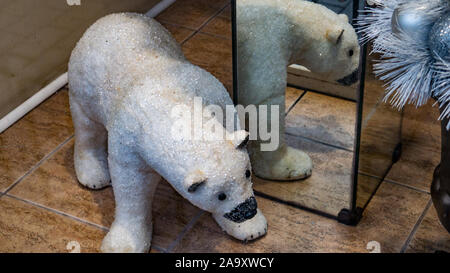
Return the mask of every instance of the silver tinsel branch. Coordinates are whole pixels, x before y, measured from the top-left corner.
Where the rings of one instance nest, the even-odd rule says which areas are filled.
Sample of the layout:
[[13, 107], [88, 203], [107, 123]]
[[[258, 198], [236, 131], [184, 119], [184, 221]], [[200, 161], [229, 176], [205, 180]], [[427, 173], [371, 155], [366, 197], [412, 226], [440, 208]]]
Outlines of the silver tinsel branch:
[[[442, 59], [438, 59], [440, 60], [433, 66], [433, 70], [436, 74], [436, 81], [434, 81], [432, 90], [434, 97], [438, 98], [438, 103], [443, 105], [444, 109], [441, 110], [440, 120], [450, 117], [450, 63]], [[450, 130], [450, 121], [447, 125], [447, 130]]]
[[[428, 38], [428, 33], [435, 22], [449, 11], [449, 0], [375, 0], [376, 7], [370, 7], [360, 12], [357, 22], [357, 32], [362, 35], [360, 40], [362, 44], [372, 41], [372, 49], [370, 53], [380, 53], [381, 59], [374, 64], [374, 73], [380, 79], [386, 82], [386, 92], [385, 101], [389, 101], [394, 107], [401, 108], [407, 103], [414, 104], [420, 106], [426, 103], [430, 97], [436, 97], [441, 106], [445, 105], [441, 118], [450, 117], [450, 99], [449, 78], [450, 72], [449, 63], [441, 58], [437, 58], [430, 48]], [[393, 17], [399, 9], [406, 7], [420, 15], [421, 24], [417, 25], [415, 31], [405, 31], [396, 29]]]

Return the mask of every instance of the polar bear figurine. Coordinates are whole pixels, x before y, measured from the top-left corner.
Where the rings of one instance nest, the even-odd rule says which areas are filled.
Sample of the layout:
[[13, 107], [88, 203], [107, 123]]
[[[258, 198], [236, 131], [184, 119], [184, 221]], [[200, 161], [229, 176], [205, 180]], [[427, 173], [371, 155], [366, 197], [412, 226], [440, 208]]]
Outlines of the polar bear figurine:
[[278, 105], [280, 110], [279, 119], [279, 135], [280, 141], [277, 149], [273, 151], [264, 151], [260, 149], [262, 140], [251, 141], [248, 148], [254, 173], [263, 179], [285, 181], [296, 180], [308, 177], [312, 171], [312, 163], [310, 158], [303, 152], [286, 145], [283, 140], [285, 129], [285, 91], [287, 83], [287, 67], [291, 64], [300, 64], [306, 67], [312, 72], [326, 79], [336, 81], [346, 85], [350, 85], [356, 82], [360, 51], [357, 36], [346, 15], [339, 15], [321, 5], [301, 0], [238, 0], [237, 5], [238, 79], [238, 88], [239, 92], [238, 103], [246, 106], [251, 104], [258, 105]]
[[[233, 104], [224, 86], [209, 73], [186, 60], [179, 45], [164, 27], [154, 20], [146, 16], [132, 13], [111, 14], [97, 21], [85, 33], [72, 52], [69, 64], [70, 107], [75, 129], [75, 141], [74, 160], [77, 178], [82, 185], [92, 189], [100, 189], [112, 184], [116, 202], [115, 219], [101, 246], [102, 252], [145, 252], [149, 250], [152, 233], [152, 202], [156, 187], [163, 176], [177, 192], [196, 206], [211, 213], [220, 226], [229, 234], [240, 240], [252, 240], [264, 235], [267, 230], [267, 222], [257, 205], [252, 188], [250, 162], [245, 145], [249, 135], [243, 130], [226, 131], [227, 138], [216, 140], [193, 139], [177, 136], [173, 129], [173, 124], [181, 121], [171, 110], [176, 106], [183, 106], [190, 111], [196, 99], [201, 98], [204, 105], [216, 105], [223, 108]], [[223, 121], [217, 119], [211, 114], [208, 121], [219, 125], [224, 129]], [[206, 134], [211, 133], [201, 124], [200, 131]]]

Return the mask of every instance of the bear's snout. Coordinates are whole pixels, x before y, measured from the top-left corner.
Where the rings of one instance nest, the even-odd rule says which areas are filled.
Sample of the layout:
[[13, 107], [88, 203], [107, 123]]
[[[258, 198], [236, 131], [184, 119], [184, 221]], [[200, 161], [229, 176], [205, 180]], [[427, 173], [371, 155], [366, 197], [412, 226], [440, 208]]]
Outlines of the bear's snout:
[[232, 221], [237, 223], [241, 223], [254, 217], [257, 213], [257, 203], [255, 197], [254, 198], [253, 196], [249, 198], [244, 202], [240, 204], [231, 211], [231, 212], [224, 214], [224, 217]]
[[349, 86], [355, 83], [359, 80], [358, 70], [355, 70], [353, 73], [337, 81], [338, 82], [344, 85]]

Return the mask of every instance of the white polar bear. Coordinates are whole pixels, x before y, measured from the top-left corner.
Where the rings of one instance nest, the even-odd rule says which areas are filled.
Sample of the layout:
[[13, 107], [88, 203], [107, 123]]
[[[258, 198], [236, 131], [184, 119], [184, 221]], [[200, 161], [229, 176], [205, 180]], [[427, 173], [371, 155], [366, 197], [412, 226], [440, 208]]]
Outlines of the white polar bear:
[[[204, 141], [179, 138], [171, 133], [172, 125], [179, 121], [170, 111], [176, 106], [183, 105], [191, 110], [195, 97], [201, 97], [205, 105], [213, 104], [224, 108], [232, 102], [224, 86], [209, 73], [187, 61], [177, 43], [165, 28], [151, 18], [133, 13], [121, 13], [107, 16], [99, 20], [88, 29], [73, 51], [70, 59], [69, 71], [70, 104], [75, 130], [75, 147], [74, 158], [76, 173], [80, 183], [92, 189], [100, 189], [112, 183], [116, 202], [115, 219], [100, 248], [104, 252], [144, 252], [149, 250], [152, 232], [151, 205], [156, 187], [162, 176], [184, 197], [197, 206], [212, 213], [217, 222], [226, 232], [240, 240], [252, 240], [264, 235], [267, 230], [267, 222], [257, 207], [252, 188], [250, 162], [245, 146], [248, 136], [245, 131], [226, 132], [231, 140]], [[224, 127], [223, 121], [210, 116], [210, 120]]]
[[321, 5], [301, 0], [238, 0], [237, 5], [238, 83], [239, 96], [238, 103], [246, 106], [251, 104], [260, 105], [278, 105], [280, 110], [279, 121], [279, 132], [280, 144], [275, 151], [260, 151], [261, 140], [251, 141], [248, 148], [254, 173], [261, 178], [284, 181], [301, 179], [309, 176], [312, 171], [312, 161], [304, 152], [287, 146], [283, 141], [285, 129], [285, 91], [287, 83], [287, 67], [291, 64], [301, 64], [313, 72], [327, 79], [335, 80], [343, 84], [349, 85], [357, 81], [357, 71], [359, 64], [359, 55], [360, 51], [357, 36], [346, 15], [339, 15]]

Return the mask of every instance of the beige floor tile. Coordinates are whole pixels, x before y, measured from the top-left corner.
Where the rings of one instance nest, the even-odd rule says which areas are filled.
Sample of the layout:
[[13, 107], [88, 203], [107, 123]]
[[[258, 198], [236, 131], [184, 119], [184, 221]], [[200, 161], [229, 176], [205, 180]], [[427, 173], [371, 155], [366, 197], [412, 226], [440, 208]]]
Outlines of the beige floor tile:
[[359, 159], [359, 171], [376, 177], [383, 178], [392, 165], [394, 152], [397, 146], [401, 141], [401, 114], [397, 111], [391, 111], [389, 106], [383, 104], [382, 106], [378, 107], [376, 111], [369, 115], [371, 119], [368, 119], [363, 123], [364, 125], [361, 133]]
[[106, 233], [104, 230], [77, 221], [65, 216], [37, 207], [16, 199], [6, 196], [0, 197], [0, 252], [20, 252], [24, 253], [35, 252], [42, 252], [63, 253], [70, 252], [67, 248], [68, 243], [73, 241], [79, 243], [81, 252], [98, 252], [100, 247], [101, 242]]
[[387, 175], [386, 180], [392, 181], [413, 187], [429, 193], [435, 167], [440, 163], [440, 154], [428, 147], [410, 143], [405, 141], [401, 159], [394, 165]]
[[382, 179], [377, 177], [374, 177], [362, 174], [358, 175], [357, 187], [357, 191], [356, 206], [361, 208], [365, 207], [367, 203], [375, 192], [377, 188], [382, 181]]
[[406, 105], [404, 112], [403, 130], [402, 135], [404, 139], [419, 144], [424, 147], [429, 147], [429, 149], [440, 152], [441, 136], [441, 124], [438, 118], [440, 114], [439, 111], [438, 106], [433, 107], [434, 101], [430, 99], [427, 104], [421, 107], [417, 108], [411, 105]]
[[[114, 218], [114, 197], [112, 187], [97, 191], [90, 190], [81, 186], [77, 181], [73, 165], [73, 146], [74, 140], [71, 140], [56, 153], [29, 176], [12, 189], [9, 193], [22, 199], [34, 202], [46, 207], [51, 208], [96, 224], [109, 228]], [[166, 181], [162, 181], [158, 187], [153, 205], [154, 227], [153, 244], [159, 247], [166, 248], [176, 237], [183, 229], [184, 227], [199, 211], [175, 192]]]
[[114, 214], [114, 198], [112, 188], [107, 188], [103, 190], [95, 191], [82, 187], [77, 181], [73, 164], [73, 148], [74, 138], [67, 143], [50, 158], [31, 174], [12, 189], [8, 194], [37, 203], [42, 205], [77, 217], [96, 224], [109, 228], [113, 220]]
[[302, 150], [310, 156], [314, 164], [312, 176], [304, 180], [291, 182], [284, 182], [268, 181], [256, 178], [254, 181], [254, 189], [258, 191], [285, 201], [293, 202], [310, 208], [319, 210], [337, 216], [341, 209], [349, 207], [350, 203], [351, 175], [353, 154], [348, 151], [338, 149], [298, 137], [287, 135], [286, 137], [288, 145]]
[[311, 92], [308, 92], [295, 107], [291, 110], [286, 119], [286, 132], [290, 134], [302, 136], [306, 137], [337, 146], [352, 150], [354, 143], [354, 136], [356, 116], [356, 104], [353, 102]]
[[285, 102], [286, 100], [285, 106], [286, 112], [289, 111], [290, 108], [294, 106], [294, 104], [298, 99], [301, 95], [305, 93], [303, 90], [291, 87], [287, 87], [286, 89]]
[[231, 5], [233, 4], [228, 5], [225, 9], [224, 9], [222, 13], [221, 13], [218, 15], [222, 17], [226, 17], [230, 19], [231, 19], [232, 15], [232, 9]]
[[188, 38], [195, 31], [186, 28], [173, 25], [166, 23], [163, 22], [162, 25], [169, 30], [169, 31], [173, 36], [176, 40], [180, 44]]
[[220, 14], [213, 19], [205, 26], [200, 30], [201, 32], [213, 34], [221, 36], [228, 39], [232, 39], [232, 29], [231, 22], [230, 9], [224, 9]]
[[365, 79], [364, 101], [362, 117], [362, 132], [360, 151], [359, 171], [374, 176], [381, 178], [385, 176], [389, 168], [392, 164], [392, 156], [396, 146], [401, 142], [400, 138], [401, 124], [401, 112], [394, 108], [388, 103], [383, 102], [385, 95], [384, 83], [375, 78], [372, 64], [374, 61], [375, 56], [371, 55], [367, 64]]
[[0, 134], [0, 191], [4, 191], [13, 183], [22, 176], [47, 155], [51, 153], [56, 147], [73, 134], [73, 130], [68, 103], [68, 91], [63, 89], [48, 99], [7, 130]]
[[440, 163], [441, 135], [441, 128], [438, 120], [439, 112], [437, 107], [432, 107], [433, 102], [431, 101], [426, 105], [417, 109], [412, 106], [405, 107], [405, 115], [403, 123], [403, 130], [402, 134], [403, 142], [403, 152], [400, 161], [393, 166], [386, 179], [417, 188], [421, 190], [429, 192], [433, 174], [435, 167]]
[[258, 240], [245, 244], [230, 237], [222, 232], [209, 214], [202, 216], [193, 228], [185, 236], [173, 251], [178, 252], [262, 252], [266, 253], [279, 252], [359, 252], [366, 253], [370, 251], [366, 249], [368, 243], [372, 241], [380, 242], [381, 252], [399, 252], [429, 199], [428, 195], [391, 184], [385, 183], [381, 187], [377, 195], [370, 204], [362, 220], [357, 227], [346, 226], [333, 220], [261, 198], [257, 198], [259, 206], [268, 220], [268, 235]]
[[175, 24], [186, 27], [190, 28], [197, 29], [214, 15], [230, 1], [226, 0], [215, 0], [211, 1], [205, 0], [178, 0], [172, 5], [167, 9], [156, 17], [157, 20]]
[[231, 95], [232, 93], [233, 80], [232, 69], [232, 41], [227, 39], [200, 33], [199, 32], [182, 45], [183, 51], [188, 60], [194, 64], [198, 65], [212, 74], [221, 82], [222, 82]]
[[435, 209], [432, 205], [426, 214], [426, 215], [415, 234], [405, 252], [433, 253], [436, 251], [443, 251], [450, 252], [450, 235], [444, 227], [440, 223]]

